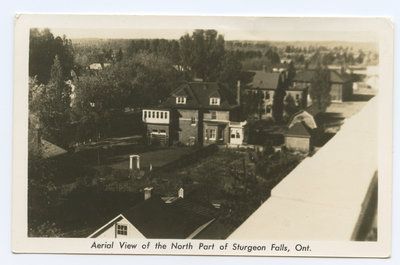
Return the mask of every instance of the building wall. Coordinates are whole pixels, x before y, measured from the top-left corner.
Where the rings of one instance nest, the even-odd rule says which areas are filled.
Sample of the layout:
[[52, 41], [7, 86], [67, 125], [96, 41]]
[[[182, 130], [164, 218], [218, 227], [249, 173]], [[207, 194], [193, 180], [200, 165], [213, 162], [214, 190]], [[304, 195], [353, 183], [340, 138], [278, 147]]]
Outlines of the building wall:
[[310, 148], [310, 138], [290, 136], [285, 136], [285, 144], [288, 149], [291, 150], [299, 151], [304, 152], [309, 152]]
[[[229, 129], [228, 124], [215, 124], [204, 122], [203, 131], [203, 143], [204, 145], [208, 145], [216, 143], [229, 143]], [[215, 130], [215, 139], [212, 137], [211, 130]]]
[[343, 93], [342, 100], [345, 101], [350, 101], [353, 94], [353, 84], [352, 82], [348, 82], [348, 83], [343, 84]]
[[308, 82], [294, 81], [293, 83], [293, 87], [295, 87], [299, 89], [305, 89], [310, 87], [310, 83]]
[[179, 132], [178, 130], [179, 138], [179, 142], [186, 145], [191, 145], [198, 144], [199, 142], [199, 127], [200, 123], [199, 118], [199, 111], [197, 110], [192, 110], [180, 109], [178, 110], [179, 122]]
[[343, 90], [342, 84], [331, 84], [330, 97], [331, 95], [331, 102], [341, 102], [343, 101], [342, 88]]
[[[223, 111], [219, 110], [213, 111], [214, 110], [211, 110], [204, 112], [204, 120], [212, 120], [225, 121], [229, 121], [230, 118], [229, 111]], [[212, 112], [215, 112], [216, 114], [216, 119], [212, 119]]]
[[[98, 236], [98, 238], [136, 238], [141, 239], [145, 238], [143, 234], [139, 233], [141, 232], [135, 228], [129, 221], [124, 218]], [[127, 227], [127, 235], [117, 235], [116, 232], [116, 226], [117, 224], [126, 225]]]
[[149, 144], [151, 143], [155, 143], [157, 136], [158, 135], [163, 138], [162, 135], [165, 131], [165, 143], [161, 142], [160, 144], [166, 144], [166, 145], [170, 144], [171, 139], [170, 136], [170, 126], [167, 124], [146, 124], [146, 137]]

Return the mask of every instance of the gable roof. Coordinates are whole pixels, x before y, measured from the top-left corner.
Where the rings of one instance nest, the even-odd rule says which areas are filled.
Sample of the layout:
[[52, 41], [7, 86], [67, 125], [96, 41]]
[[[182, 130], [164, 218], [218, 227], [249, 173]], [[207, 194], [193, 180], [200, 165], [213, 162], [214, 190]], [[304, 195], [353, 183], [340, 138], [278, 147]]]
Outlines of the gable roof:
[[307, 127], [313, 129], [317, 128], [317, 125], [313, 116], [308, 112], [304, 110], [300, 110], [292, 115], [289, 120], [288, 124], [288, 128], [290, 128], [296, 124], [297, 123], [304, 122]]
[[295, 124], [291, 127], [289, 129], [285, 135], [288, 136], [306, 137], [311, 137], [311, 135], [304, 122], [300, 122]]
[[[330, 82], [333, 83], [346, 83], [351, 81], [351, 79], [348, 75], [344, 74], [341, 74], [335, 70], [329, 69], [328, 70], [330, 74]], [[293, 79], [293, 81], [298, 82], [311, 82], [312, 79], [316, 71], [315, 69], [307, 70], [305, 70], [301, 72], [297, 73]]]
[[214, 213], [211, 209], [189, 201], [186, 199], [180, 198], [171, 203], [167, 204], [159, 196], [152, 196], [150, 199], [146, 200], [122, 213], [123, 216], [133, 225], [147, 238], [170, 238], [183, 239], [188, 237], [198, 228], [214, 219]]
[[278, 88], [280, 76], [281, 76], [281, 73], [273, 72], [273, 73], [262, 71], [250, 71], [256, 74], [253, 77], [252, 82], [249, 84], [251, 88], [268, 89], [272, 90], [276, 90]]
[[67, 152], [66, 150], [46, 140], [42, 139], [41, 138], [41, 142], [40, 147], [42, 152], [41, 155], [44, 158], [50, 158], [64, 154], [68, 153]]
[[[171, 94], [163, 104], [161, 104], [161, 107], [172, 107], [194, 109], [206, 108], [207, 109], [230, 109], [237, 106], [234, 96], [221, 85], [216, 82], [187, 82], [182, 84], [172, 91]], [[210, 97], [220, 97], [220, 105], [210, 105]], [[186, 104], [176, 104], [176, 97], [181, 96], [186, 97]]]

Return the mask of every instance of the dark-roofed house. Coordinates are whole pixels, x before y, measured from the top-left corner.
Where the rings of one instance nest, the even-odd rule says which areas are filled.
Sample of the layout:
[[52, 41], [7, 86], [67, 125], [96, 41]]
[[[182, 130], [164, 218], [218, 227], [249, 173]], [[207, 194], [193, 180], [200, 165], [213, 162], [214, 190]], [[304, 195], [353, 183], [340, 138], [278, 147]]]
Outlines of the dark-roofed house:
[[174, 89], [164, 103], [155, 109], [144, 109], [142, 118], [146, 126], [148, 142], [152, 142], [155, 138], [165, 144], [170, 144], [177, 141], [186, 145], [207, 145], [215, 143], [222, 143], [226, 144], [230, 142], [230, 121], [237, 121], [239, 105], [239, 98], [236, 99], [227, 89], [217, 82], [186, 82]]
[[254, 74], [252, 81], [246, 89], [246, 93], [261, 94], [263, 103], [260, 110], [261, 116], [263, 118], [272, 118], [272, 108], [274, 95], [278, 89], [284, 89], [286, 78], [286, 72], [275, 72], [255, 71], [250, 71], [254, 73]]
[[[335, 70], [329, 69], [330, 77], [329, 81], [331, 86], [330, 97], [331, 95], [331, 102], [341, 103], [341, 102], [350, 100], [353, 93], [353, 88], [352, 79], [346, 74], [341, 74]], [[296, 75], [293, 79], [293, 87], [299, 89], [310, 89], [311, 81], [316, 71], [314, 70], [306, 70], [296, 74]]]
[[137, 205], [120, 214], [90, 235], [89, 238], [148, 238], [191, 239], [195, 237], [203, 230], [215, 220], [215, 213], [214, 209], [203, 206], [183, 198], [183, 192], [174, 200], [166, 202], [156, 195], [149, 195], [145, 193], [145, 200]]

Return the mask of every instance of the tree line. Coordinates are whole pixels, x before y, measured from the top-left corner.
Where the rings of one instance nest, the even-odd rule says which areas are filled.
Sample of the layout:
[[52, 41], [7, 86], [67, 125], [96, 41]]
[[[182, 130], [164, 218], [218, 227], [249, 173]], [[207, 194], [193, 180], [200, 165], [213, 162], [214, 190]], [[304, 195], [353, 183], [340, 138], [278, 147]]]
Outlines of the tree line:
[[40, 126], [43, 137], [59, 145], [66, 147], [74, 142], [105, 137], [110, 129], [110, 121], [112, 117], [127, 108], [152, 107], [163, 101], [180, 82], [191, 80], [195, 77], [208, 81], [224, 82], [234, 93], [237, 80], [242, 78], [242, 68], [240, 60], [234, 52], [226, 50], [224, 37], [214, 30], [196, 30], [191, 34], [185, 34], [178, 40], [132, 40], [124, 52], [121, 48], [116, 50], [96, 47], [96, 52], [91, 55], [103, 66], [101, 70], [91, 70], [80, 63], [87, 63], [80, 52], [78, 61], [71, 40], [54, 36], [48, 29], [41, 30], [32, 29], [30, 33], [29, 87], [30, 101], [30, 113], [36, 116], [40, 124], [32, 124], [32, 128]]

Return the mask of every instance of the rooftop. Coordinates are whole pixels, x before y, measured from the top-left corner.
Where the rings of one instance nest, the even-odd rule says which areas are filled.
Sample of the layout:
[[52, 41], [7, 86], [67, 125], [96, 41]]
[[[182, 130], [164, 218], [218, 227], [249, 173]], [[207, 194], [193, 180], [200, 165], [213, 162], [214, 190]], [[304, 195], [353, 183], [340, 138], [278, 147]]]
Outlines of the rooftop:
[[[312, 79], [315, 74], [316, 70], [314, 69], [312, 70], [305, 70], [301, 72], [296, 73], [296, 75], [293, 79], [293, 81], [298, 82], [311, 82]], [[332, 69], [329, 70], [330, 76], [330, 82], [333, 83], [346, 83], [351, 81], [351, 78], [346, 74], [341, 74], [335, 70], [330, 70]]]
[[250, 71], [254, 73], [255, 73], [253, 77], [251, 84], [250, 82], [250, 87], [254, 88], [265, 89], [276, 90], [278, 87], [281, 74], [282, 73], [272, 72], [274, 73], [262, 71]]
[[[220, 84], [216, 82], [187, 82], [182, 84], [172, 91], [170, 96], [160, 107], [175, 107], [193, 109], [205, 108], [208, 109], [230, 109], [237, 106], [237, 103], [234, 96], [224, 87]], [[213, 97], [220, 98], [220, 105], [210, 105], [210, 98]], [[186, 104], [176, 104], [176, 97], [186, 97]]]
[[121, 214], [130, 222], [147, 238], [169, 238], [184, 239], [188, 237], [199, 227], [214, 219], [214, 213], [211, 209], [206, 207], [182, 198], [179, 198], [171, 203], [165, 203], [159, 196], [153, 196], [149, 199], [144, 201], [124, 212]]

